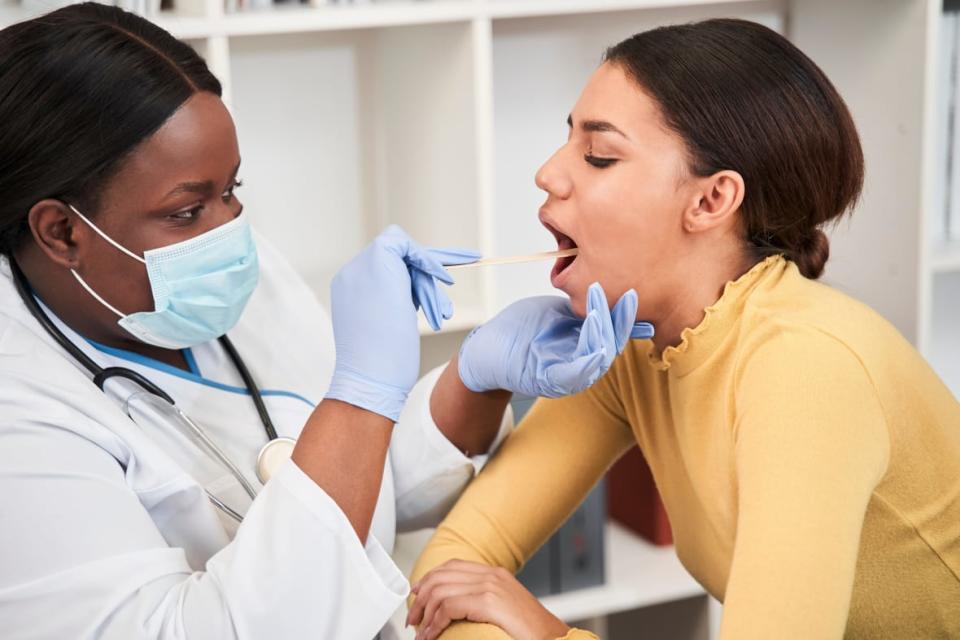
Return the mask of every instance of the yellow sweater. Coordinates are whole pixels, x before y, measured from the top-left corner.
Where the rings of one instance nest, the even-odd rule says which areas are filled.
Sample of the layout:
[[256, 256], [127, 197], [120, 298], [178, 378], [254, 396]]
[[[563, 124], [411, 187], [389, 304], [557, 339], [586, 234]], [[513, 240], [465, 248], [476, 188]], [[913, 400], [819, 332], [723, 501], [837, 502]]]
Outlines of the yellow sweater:
[[[650, 341], [635, 342], [592, 389], [571, 398], [540, 401], [443, 522], [416, 565], [414, 579], [449, 558], [462, 558], [517, 570], [562, 522], [621, 454], [637, 441], [648, 460], [670, 518], [680, 561], [709, 593], [725, 603], [721, 632], [722, 640], [775, 640], [960, 638], [960, 405], [929, 367], [896, 330], [869, 308], [823, 285], [803, 278], [793, 264], [778, 256], [764, 260], [727, 288], [698, 327], [684, 331], [681, 344], [654, 358]], [[508, 637], [492, 625], [456, 623], [442, 636], [443, 640], [499, 639]], [[568, 638], [593, 638], [590, 633], [574, 630]]]

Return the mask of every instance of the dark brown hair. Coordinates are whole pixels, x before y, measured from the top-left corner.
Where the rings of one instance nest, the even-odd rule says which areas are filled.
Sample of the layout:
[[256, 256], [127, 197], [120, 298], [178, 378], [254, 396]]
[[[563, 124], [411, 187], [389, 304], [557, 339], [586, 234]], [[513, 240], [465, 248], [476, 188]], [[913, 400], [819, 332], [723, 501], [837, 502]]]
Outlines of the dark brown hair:
[[640, 33], [607, 50], [605, 60], [621, 66], [659, 105], [666, 124], [687, 143], [691, 171], [698, 176], [708, 176], [722, 170], [736, 170], [743, 178], [747, 189], [741, 211], [747, 242], [758, 257], [779, 253], [796, 263], [804, 276], [815, 279], [822, 274], [829, 252], [829, 241], [819, 227], [849, 211], [859, 198], [863, 182], [863, 156], [857, 131], [846, 105], [827, 77], [808, 57], [777, 32], [756, 23], [733, 19], [718, 19], [689, 24], [664, 27]]
[[27, 217], [33, 204], [50, 197], [73, 202], [95, 216], [101, 190], [133, 150], [158, 129], [189, 97], [203, 90], [220, 96], [222, 87], [195, 50], [140, 16], [103, 4], [85, 3], [68, 6], [40, 17], [0, 30], [0, 233], [0, 254], [12, 254], [29, 236]]

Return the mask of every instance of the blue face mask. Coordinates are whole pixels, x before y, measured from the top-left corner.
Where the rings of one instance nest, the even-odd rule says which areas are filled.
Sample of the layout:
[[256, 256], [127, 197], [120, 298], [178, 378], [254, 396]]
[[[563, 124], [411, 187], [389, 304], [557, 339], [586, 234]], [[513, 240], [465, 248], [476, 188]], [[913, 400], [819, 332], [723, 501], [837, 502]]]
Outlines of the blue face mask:
[[180, 349], [204, 343], [222, 336], [235, 326], [258, 281], [258, 257], [247, 217], [242, 215], [199, 236], [161, 248], [146, 251], [142, 258], [114, 241], [72, 206], [68, 205], [94, 231], [116, 248], [146, 266], [156, 310], [124, 314], [108, 303], [89, 286], [74, 269], [70, 271], [81, 285], [96, 299], [119, 317], [118, 324], [140, 341], [163, 348]]

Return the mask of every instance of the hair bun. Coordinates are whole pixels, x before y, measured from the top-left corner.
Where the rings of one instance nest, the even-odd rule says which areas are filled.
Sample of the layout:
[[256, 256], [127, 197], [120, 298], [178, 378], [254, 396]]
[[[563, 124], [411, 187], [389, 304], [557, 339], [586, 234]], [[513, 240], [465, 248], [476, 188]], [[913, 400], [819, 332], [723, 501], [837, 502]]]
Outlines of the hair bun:
[[818, 279], [823, 272], [829, 256], [829, 240], [826, 234], [819, 228], [812, 228], [800, 243], [796, 250], [794, 260], [803, 276], [812, 279]]

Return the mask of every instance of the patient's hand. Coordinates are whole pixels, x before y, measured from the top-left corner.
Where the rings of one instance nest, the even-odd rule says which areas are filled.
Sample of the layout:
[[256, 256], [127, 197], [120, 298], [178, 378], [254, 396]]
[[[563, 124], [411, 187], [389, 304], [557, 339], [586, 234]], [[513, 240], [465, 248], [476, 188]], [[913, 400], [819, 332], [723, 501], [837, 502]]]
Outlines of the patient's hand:
[[524, 588], [510, 572], [504, 569], [460, 560], [450, 560], [425, 575], [413, 588], [416, 598], [408, 613], [407, 624], [419, 625], [417, 640], [432, 640], [441, 634], [453, 621], [464, 620], [497, 625], [516, 640], [553, 640], [564, 636], [570, 631], [567, 626], [543, 607], [535, 597]]

